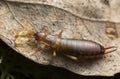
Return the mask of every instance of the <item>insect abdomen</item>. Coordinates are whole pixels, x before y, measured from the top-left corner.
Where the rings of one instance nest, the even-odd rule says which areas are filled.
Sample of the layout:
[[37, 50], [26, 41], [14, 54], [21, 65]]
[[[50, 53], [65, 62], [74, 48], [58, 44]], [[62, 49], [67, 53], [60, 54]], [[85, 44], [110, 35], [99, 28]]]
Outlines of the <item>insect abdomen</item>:
[[59, 49], [61, 52], [69, 54], [74, 56], [81, 55], [95, 55], [104, 54], [104, 47], [97, 43], [92, 41], [86, 40], [80, 40], [66, 39], [60, 39], [59, 44]]

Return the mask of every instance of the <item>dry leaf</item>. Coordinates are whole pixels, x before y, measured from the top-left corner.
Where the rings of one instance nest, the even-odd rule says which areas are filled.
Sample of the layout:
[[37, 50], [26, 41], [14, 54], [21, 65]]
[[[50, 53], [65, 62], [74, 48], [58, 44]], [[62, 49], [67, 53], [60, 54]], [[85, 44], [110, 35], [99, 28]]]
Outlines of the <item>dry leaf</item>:
[[120, 5], [120, 1], [118, 0], [73, 0], [75, 1], [71, 0], [4, 0], [7, 1], [16, 2], [31, 3], [42, 4], [49, 5], [60, 8], [61, 9], [65, 10], [79, 17], [90, 20], [97, 21], [110, 21], [120, 23], [120, 7], [119, 9]]
[[[57, 8], [58, 6], [55, 4], [53, 7], [54, 1], [48, 5], [42, 4], [36, 4], [20, 3], [19, 0], [18, 3], [12, 2], [13, 3], [9, 2], [0, 1], [0, 8], [1, 6], [0, 13], [0, 38], [19, 53], [25, 56], [38, 63], [44, 64], [48, 64], [56, 66], [65, 68], [75, 73], [85, 75], [101, 75], [108, 76], [113, 75], [116, 73], [120, 72], [120, 59], [119, 52], [120, 44], [119, 46], [120, 41], [119, 34], [120, 33], [119, 29], [120, 29], [119, 24], [119, 15], [116, 14], [118, 17], [117, 19], [110, 19], [114, 17], [110, 15], [107, 15], [111, 10], [107, 8], [105, 9], [105, 13], [96, 13], [96, 17], [93, 16], [89, 17], [89, 15], [83, 15], [86, 13], [82, 13], [81, 9], [81, 6], [72, 4], [72, 3], [77, 3], [77, 0], [74, 2], [73, 1], [67, 2], [63, 5], [68, 5], [71, 3], [70, 5], [79, 6], [77, 8], [81, 10], [75, 10], [77, 9], [75, 8], [70, 7], [66, 9], [61, 7]], [[65, 38], [74, 38], [81, 39], [81, 36], [83, 39], [87, 39], [95, 41], [105, 46], [117, 46], [118, 50], [114, 52], [104, 56], [102, 58], [96, 59], [87, 60], [81, 59], [76, 62], [73, 60], [59, 53], [57, 55], [53, 60], [52, 57], [52, 52], [49, 50], [42, 50], [38, 51], [35, 55], [31, 56], [32, 53], [36, 51], [36, 46], [32, 45], [23, 45], [16, 47], [15, 46], [16, 35], [19, 34], [19, 31], [28, 31], [30, 30], [26, 30], [27, 27], [32, 27], [32, 29], [29, 29], [34, 31], [37, 27], [37, 30], [44, 31], [42, 30], [48, 29], [51, 33], [54, 37], [55, 36], [59, 33], [61, 29], [64, 29], [62, 37]], [[89, 14], [91, 14], [90, 9], [93, 5], [95, 9], [99, 1], [97, 3], [95, 4], [91, 4], [87, 10], [87, 6], [86, 8], [86, 12], [88, 11]], [[21, 40], [26, 43], [27, 39], [23, 37]], [[114, 39], [111, 38], [110, 35], [114, 36]], [[109, 6], [105, 5], [103, 6], [107, 7]], [[112, 28], [112, 33], [110, 29], [110, 28]], [[14, 0], [12, 1], [16, 1], [18, 0]], [[27, 32], [23, 32], [21, 33], [25, 33]], [[22, 1], [24, 2], [28, 1], [26, 0], [27, 1]], [[87, 5], [87, 1], [86, 4], [84, 5]], [[8, 0], [11, 1], [13, 0]], [[111, 21], [113, 22], [108, 22]]]

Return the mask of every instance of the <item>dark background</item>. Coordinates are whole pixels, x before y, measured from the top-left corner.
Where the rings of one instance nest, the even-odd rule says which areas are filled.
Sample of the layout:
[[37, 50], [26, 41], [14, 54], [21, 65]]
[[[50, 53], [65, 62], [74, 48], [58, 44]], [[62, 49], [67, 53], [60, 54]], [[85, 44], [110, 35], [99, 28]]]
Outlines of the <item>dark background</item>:
[[114, 75], [114, 76], [88, 76], [78, 75], [71, 72], [63, 68], [60, 68], [48, 65], [44, 65], [38, 64], [30, 60], [19, 54], [12, 49], [8, 46], [1, 40], [0, 41], [0, 61], [1, 59], [0, 68], [0, 79], [120, 79], [120, 75], [119, 73]]

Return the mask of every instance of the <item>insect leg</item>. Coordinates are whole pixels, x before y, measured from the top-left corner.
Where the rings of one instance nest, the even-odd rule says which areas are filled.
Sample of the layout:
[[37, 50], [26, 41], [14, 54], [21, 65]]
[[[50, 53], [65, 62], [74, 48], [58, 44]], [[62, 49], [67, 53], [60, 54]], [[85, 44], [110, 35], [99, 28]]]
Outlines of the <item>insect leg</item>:
[[45, 34], [45, 36], [49, 34], [50, 35], [51, 34], [46, 28], [43, 33]]
[[57, 51], [53, 50], [53, 53], [51, 58], [49, 62], [50, 63], [52, 63], [54, 59], [56, 56], [56, 52]]
[[37, 52], [47, 47], [46, 45], [42, 45], [38, 48], [37, 49], [34, 53], [33, 53], [29, 56], [34, 56]]
[[78, 57], [77, 57], [70, 55], [64, 55], [71, 59], [76, 60], [78, 60]]
[[57, 56], [56, 55], [56, 51], [53, 51], [53, 57]]
[[61, 30], [57, 37], [57, 38], [61, 38], [63, 31], [64, 30]]

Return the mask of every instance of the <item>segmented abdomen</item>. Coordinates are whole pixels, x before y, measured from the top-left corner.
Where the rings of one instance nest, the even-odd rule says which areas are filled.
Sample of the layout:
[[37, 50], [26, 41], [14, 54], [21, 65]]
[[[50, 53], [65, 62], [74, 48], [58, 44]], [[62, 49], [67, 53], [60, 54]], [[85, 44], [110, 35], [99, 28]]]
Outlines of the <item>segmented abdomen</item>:
[[81, 40], [67, 39], [62, 39], [62, 37], [59, 41], [59, 45], [57, 46], [59, 46], [58, 50], [61, 52], [72, 55], [72, 56], [83, 55], [95, 55], [104, 54], [104, 47], [97, 43], [89, 40]]

